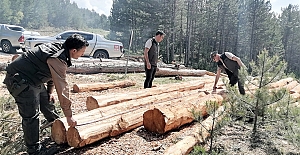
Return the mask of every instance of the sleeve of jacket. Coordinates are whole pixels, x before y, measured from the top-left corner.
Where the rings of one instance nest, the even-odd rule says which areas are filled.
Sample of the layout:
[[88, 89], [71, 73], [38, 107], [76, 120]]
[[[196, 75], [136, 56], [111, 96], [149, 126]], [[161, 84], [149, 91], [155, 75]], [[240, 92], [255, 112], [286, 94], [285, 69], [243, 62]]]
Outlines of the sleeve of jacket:
[[71, 105], [71, 101], [69, 98], [69, 89], [68, 84], [66, 80], [66, 74], [67, 66], [64, 62], [57, 58], [48, 58], [47, 61], [47, 63], [51, 72], [52, 78], [58, 97], [60, 104], [65, 116], [67, 117], [71, 117], [72, 115]]

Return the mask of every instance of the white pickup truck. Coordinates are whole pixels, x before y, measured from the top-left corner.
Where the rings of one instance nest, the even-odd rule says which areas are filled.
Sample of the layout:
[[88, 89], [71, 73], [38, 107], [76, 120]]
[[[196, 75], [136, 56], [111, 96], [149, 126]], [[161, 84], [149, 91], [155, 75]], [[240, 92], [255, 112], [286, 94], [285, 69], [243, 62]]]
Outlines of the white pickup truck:
[[29, 49], [34, 48], [34, 47], [44, 43], [55, 42], [63, 42], [71, 35], [76, 33], [81, 35], [88, 41], [89, 45], [86, 49], [86, 50], [83, 56], [98, 58], [119, 58], [124, 56], [124, 52], [123, 45], [121, 42], [108, 40], [103, 37], [103, 36], [96, 34], [88, 32], [72, 30], [68, 30], [70, 31], [65, 31], [54, 36], [34, 36], [26, 39], [24, 45], [25, 43], [25, 49]]

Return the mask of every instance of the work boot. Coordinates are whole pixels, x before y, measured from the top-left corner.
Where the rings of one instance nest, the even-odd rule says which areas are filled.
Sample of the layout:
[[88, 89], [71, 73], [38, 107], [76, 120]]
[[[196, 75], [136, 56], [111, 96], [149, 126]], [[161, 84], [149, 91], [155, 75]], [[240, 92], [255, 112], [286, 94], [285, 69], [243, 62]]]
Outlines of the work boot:
[[35, 151], [37, 152], [27, 153], [30, 155], [55, 155], [53, 154], [58, 153], [59, 150], [55, 147], [46, 147], [40, 144], [40, 146], [39, 150]]

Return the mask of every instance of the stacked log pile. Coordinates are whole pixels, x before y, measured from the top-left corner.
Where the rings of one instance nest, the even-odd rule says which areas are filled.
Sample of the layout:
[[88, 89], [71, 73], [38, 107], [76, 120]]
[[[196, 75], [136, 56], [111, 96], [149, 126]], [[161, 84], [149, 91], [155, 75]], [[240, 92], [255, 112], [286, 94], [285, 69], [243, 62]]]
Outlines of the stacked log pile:
[[[82, 147], [100, 140], [107, 137], [112, 137], [131, 130], [143, 125], [149, 131], [162, 134], [177, 128], [185, 124], [192, 122], [194, 118], [191, 111], [201, 111], [201, 116], [207, 116], [207, 111], [206, 104], [210, 101], [217, 102], [220, 106], [225, 95], [223, 87], [219, 87], [216, 94], [211, 94], [212, 87], [214, 83], [214, 77], [207, 76], [201, 80], [174, 84], [170, 84], [149, 89], [143, 89], [137, 92], [130, 92], [126, 94], [113, 94], [105, 96], [89, 96], [86, 101], [87, 107], [90, 111], [73, 116], [77, 120], [78, 124], [75, 128], [67, 128], [67, 123], [65, 118], [55, 120], [52, 127], [52, 138], [57, 144], [67, 143], [71, 146], [76, 147]], [[297, 86], [299, 83], [290, 79], [284, 79], [271, 85], [272, 89], [277, 89], [281, 87], [284, 87], [291, 91], [294, 91], [294, 94], [299, 93]], [[186, 146], [189, 146], [200, 141], [199, 137], [193, 135], [186, 141], [191, 142]], [[207, 122], [211, 122], [211, 119], [206, 119]], [[208, 132], [204, 133], [204, 135], [209, 136]], [[209, 124], [207, 128], [211, 128]]]
[[[178, 102], [184, 100], [185, 97], [190, 96], [194, 96], [199, 94], [199, 89], [203, 88], [204, 84], [203, 82], [196, 81], [179, 85], [175, 90], [171, 87], [169, 87], [162, 89], [157, 88], [157, 91], [164, 90], [163, 92], [157, 93], [157, 95], [144, 97], [142, 98], [135, 97], [131, 100], [92, 110], [88, 112], [76, 115], [74, 117], [78, 123], [78, 127], [66, 130], [67, 124], [64, 118], [56, 120], [53, 124], [52, 129], [52, 137], [56, 143], [62, 144], [68, 141], [68, 144], [74, 147], [81, 147], [83, 146], [104, 138], [108, 136], [115, 136], [126, 131], [130, 130], [142, 125], [143, 121], [143, 113], [147, 110], [154, 107], [158, 104], [166, 102]], [[168, 92], [166, 88], [172, 88]], [[95, 131], [97, 129], [100, 131]]]
[[[168, 93], [176, 91], [182, 92], [188, 90], [201, 89], [199, 88], [203, 86], [198, 82], [193, 82], [195, 81], [191, 82], [177, 83], [173, 84], [163, 85], [159, 87], [155, 87], [150, 89], [143, 89], [137, 92], [131, 92], [124, 94], [125, 93], [112, 94], [105, 96], [91, 96], [87, 97], [86, 105], [88, 110], [92, 110], [97, 108], [115, 104], [131, 100], [143, 98], [150, 96], [152, 96], [164, 93]], [[213, 79], [211, 78], [206, 78], [200, 81], [204, 83], [207, 85], [212, 86], [209, 88], [212, 88]]]

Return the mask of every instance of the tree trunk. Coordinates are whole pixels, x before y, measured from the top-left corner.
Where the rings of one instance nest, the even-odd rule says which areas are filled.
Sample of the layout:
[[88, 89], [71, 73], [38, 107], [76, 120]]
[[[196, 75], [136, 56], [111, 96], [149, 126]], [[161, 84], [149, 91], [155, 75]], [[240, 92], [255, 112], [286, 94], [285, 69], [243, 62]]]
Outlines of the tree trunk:
[[119, 81], [107, 83], [101, 83], [85, 84], [74, 84], [73, 86], [73, 90], [75, 93], [89, 91], [98, 91], [110, 89], [118, 87], [123, 88], [127, 87], [134, 86], [136, 83], [130, 80], [127, 80], [123, 81]]
[[201, 143], [205, 142], [205, 141], [210, 135], [209, 131], [207, 130], [211, 130], [214, 126], [215, 128], [216, 123], [220, 121], [223, 117], [222, 113], [224, 112], [225, 108], [222, 106], [220, 107], [219, 107], [215, 114], [215, 122], [213, 127], [213, 121], [214, 117], [212, 116], [210, 116], [194, 128], [192, 134], [185, 137], [184, 138], [184, 139], [169, 147], [164, 153], [166, 155], [171, 155], [169, 154], [176, 155], [185, 155], [189, 154], [195, 145]]
[[215, 101], [219, 103], [220, 105], [223, 98], [221, 95], [213, 94], [207, 95], [203, 93], [199, 93], [199, 95], [194, 95], [179, 101], [171, 104], [169, 103], [161, 104], [156, 107], [153, 109], [146, 111], [143, 116], [143, 124], [145, 128], [149, 131], [157, 133], [162, 134], [166, 132], [179, 127], [185, 124], [192, 122], [194, 118], [191, 112], [192, 109], [196, 111], [200, 111], [202, 116], [206, 116], [207, 115], [206, 102], [209, 101]]
[[[116, 60], [106, 59], [102, 59], [102, 61], [99, 61], [99, 59], [81, 59], [79, 60], [74, 60], [73, 65], [67, 69], [67, 72], [70, 73], [83, 73], [87, 74], [104, 73], [125, 73], [126, 65], [126, 61], [122, 60]], [[127, 72], [130, 73], [137, 73], [144, 72], [144, 63], [142, 62], [135, 62], [129, 61], [128, 64]]]
[[212, 74], [205, 70], [195, 70], [181, 69], [177, 70], [168, 68], [158, 68], [160, 69], [156, 72], [155, 76], [158, 77], [176, 76], [178, 75], [179, 76], [203, 76], [207, 74], [211, 75]]

